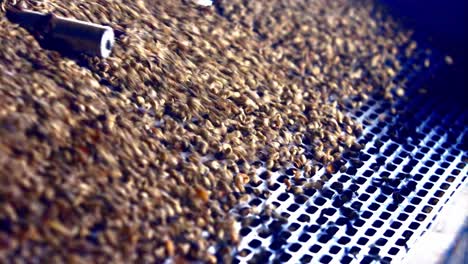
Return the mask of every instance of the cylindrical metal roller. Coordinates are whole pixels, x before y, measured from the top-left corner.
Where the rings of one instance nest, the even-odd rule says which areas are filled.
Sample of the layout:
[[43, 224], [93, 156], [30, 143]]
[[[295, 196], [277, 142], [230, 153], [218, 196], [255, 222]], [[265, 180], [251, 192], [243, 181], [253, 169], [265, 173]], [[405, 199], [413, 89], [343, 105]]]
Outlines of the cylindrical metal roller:
[[94, 56], [98, 56], [105, 58], [109, 56], [114, 43], [114, 32], [112, 28], [107, 26], [103, 26], [98, 24], [60, 17], [53, 15], [30, 11], [14, 9], [9, 9], [7, 15], [12, 22], [17, 23], [30, 30], [39, 33], [46, 39], [62, 49], [79, 53], [83, 53]]

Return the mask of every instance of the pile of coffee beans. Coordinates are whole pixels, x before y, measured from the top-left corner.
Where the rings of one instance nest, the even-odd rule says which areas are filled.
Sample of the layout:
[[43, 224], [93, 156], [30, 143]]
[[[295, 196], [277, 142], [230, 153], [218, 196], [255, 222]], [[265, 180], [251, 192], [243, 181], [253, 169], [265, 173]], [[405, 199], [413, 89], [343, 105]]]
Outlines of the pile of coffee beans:
[[[396, 86], [391, 80], [400, 69], [398, 56], [410, 56], [416, 47], [409, 32], [400, 30], [393, 20], [385, 16], [372, 0], [302, 0], [215, 1], [212, 7], [199, 6], [190, 0], [157, 1], [153, 0], [103, 0], [87, 1], [33, 0], [27, 1], [1, 1], [0, 28], [0, 196], [0, 258], [8, 262], [34, 259], [40, 262], [122, 262], [155, 263], [170, 258], [177, 263], [194, 260], [212, 263], [228, 260], [239, 239], [237, 224], [229, 209], [248, 198], [243, 185], [256, 180], [254, 164], [260, 164], [273, 171], [292, 163], [306, 172], [294, 182], [284, 182], [291, 188], [308, 181], [319, 167], [327, 166], [332, 173], [344, 150], [360, 147], [355, 141], [362, 127], [345, 113], [346, 104], [357, 108], [373, 92], [391, 100]], [[111, 57], [102, 59], [79, 55], [73, 57], [42, 48], [31, 33], [7, 20], [4, 11], [8, 5], [108, 25], [114, 28], [117, 38]], [[405, 91], [400, 88], [396, 94], [403, 95]], [[305, 152], [305, 144], [313, 151]]]

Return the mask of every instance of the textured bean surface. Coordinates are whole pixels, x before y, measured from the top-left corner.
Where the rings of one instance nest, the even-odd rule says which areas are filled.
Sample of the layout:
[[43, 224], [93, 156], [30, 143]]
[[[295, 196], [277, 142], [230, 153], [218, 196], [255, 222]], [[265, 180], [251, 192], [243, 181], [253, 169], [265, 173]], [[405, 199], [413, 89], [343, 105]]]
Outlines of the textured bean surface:
[[[192, 259], [208, 262], [229, 261], [231, 252], [238, 242], [238, 230], [229, 210], [246, 196], [244, 184], [254, 179], [255, 168], [251, 165], [260, 159], [272, 171], [290, 163], [302, 168], [307, 154], [314, 162], [304, 169], [312, 174], [316, 167], [339, 162], [342, 151], [354, 146], [362, 127], [343, 112], [345, 103], [357, 107], [372, 92], [391, 100], [393, 94], [404, 95], [404, 90], [391, 91], [396, 85], [390, 81], [399, 69], [397, 56], [410, 56], [416, 46], [408, 32], [398, 30], [395, 22], [383, 16], [372, 1], [333, 0], [295, 1], [218, 1], [211, 7], [199, 7], [191, 1], [121, 0], [68, 1], [40, 0], [36, 1], [2, 1], [2, 8], [15, 4], [25, 8], [112, 26], [117, 34], [117, 41], [110, 58], [103, 60], [84, 56], [70, 57], [42, 48], [31, 33], [7, 20], [3, 11], [0, 15], [0, 183], [0, 258], [8, 261], [34, 259], [40, 262], [159, 262], [170, 257], [178, 264]], [[312, 145], [313, 152], [305, 154], [300, 144]]]

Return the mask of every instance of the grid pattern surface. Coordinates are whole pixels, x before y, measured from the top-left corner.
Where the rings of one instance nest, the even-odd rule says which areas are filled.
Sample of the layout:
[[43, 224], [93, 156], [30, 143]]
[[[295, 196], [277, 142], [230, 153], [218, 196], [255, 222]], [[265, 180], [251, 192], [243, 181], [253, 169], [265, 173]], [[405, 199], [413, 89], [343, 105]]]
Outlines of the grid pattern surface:
[[[245, 215], [238, 218], [241, 224], [240, 232], [242, 239], [238, 250], [235, 254], [235, 263], [263, 263], [267, 262], [310, 263], [346, 263], [397, 262], [402, 259], [411, 247], [432, 223], [444, 205], [466, 179], [468, 169], [465, 165], [468, 159], [466, 151], [467, 129], [467, 117], [464, 110], [430, 97], [419, 94], [418, 90], [438, 66], [424, 67], [424, 61], [431, 55], [421, 51], [417, 59], [405, 61], [406, 66], [397, 78], [405, 79], [407, 87], [411, 87], [406, 97], [412, 100], [401, 100], [392, 105], [376, 96], [370, 99], [360, 110], [352, 112], [353, 116], [363, 124], [365, 129], [359, 141], [366, 146], [360, 151], [345, 153], [345, 166], [331, 177], [321, 189], [306, 189], [298, 194], [284, 184], [285, 179], [292, 181], [296, 169], [292, 166], [283, 170], [273, 172], [268, 180], [263, 177], [265, 169], [261, 167], [257, 171], [262, 182], [246, 187], [247, 192], [260, 194], [251, 199], [248, 204], [241, 205], [233, 211], [238, 213], [248, 206], [257, 208], [261, 213]], [[327, 168], [320, 168], [308, 181], [316, 180], [326, 173]], [[274, 218], [266, 208], [274, 207]]]

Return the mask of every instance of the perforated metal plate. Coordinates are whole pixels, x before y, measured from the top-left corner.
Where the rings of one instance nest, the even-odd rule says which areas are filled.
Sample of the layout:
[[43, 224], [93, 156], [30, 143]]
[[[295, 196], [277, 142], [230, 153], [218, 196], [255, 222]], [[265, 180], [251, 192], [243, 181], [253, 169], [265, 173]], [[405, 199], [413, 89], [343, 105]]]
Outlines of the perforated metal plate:
[[[397, 78], [407, 79], [408, 100], [401, 100], [392, 105], [376, 96], [372, 98], [359, 110], [350, 113], [365, 126], [364, 133], [358, 141], [366, 146], [357, 156], [344, 155], [347, 171], [335, 173], [320, 191], [311, 189], [299, 195], [287, 190], [283, 182], [285, 178], [293, 178], [287, 173], [289, 168], [273, 173], [269, 187], [265, 181], [257, 186], [248, 185], [247, 190], [259, 189], [271, 192], [269, 197], [253, 197], [248, 206], [263, 208], [267, 205], [273, 205], [275, 213], [282, 217], [269, 217], [266, 213], [254, 214], [238, 218], [242, 226], [240, 230], [242, 241], [234, 257], [235, 263], [253, 262], [258, 263], [274, 262], [303, 263], [370, 263], [374, 261], [398, 263], [424, 233], [434, 220], [441, 209], [466, 179], [468, 169], [465, 165], [468, 159], [466, 152], [467, 117], [464, 109], [418, 93], [418, 89], [427, 81], [427, 77], [437, 69], [437, 64], [425, 69], [423, 61], [433, 55], [421, 51], [417, 59], [406, 61], [404, 69]], [[307, 181], [317, 180], [325, 173], [324, 167]], [[239, 205], [234, 214], [247, 205]], [[259, 168], [259, 176], [266, 169]]]

